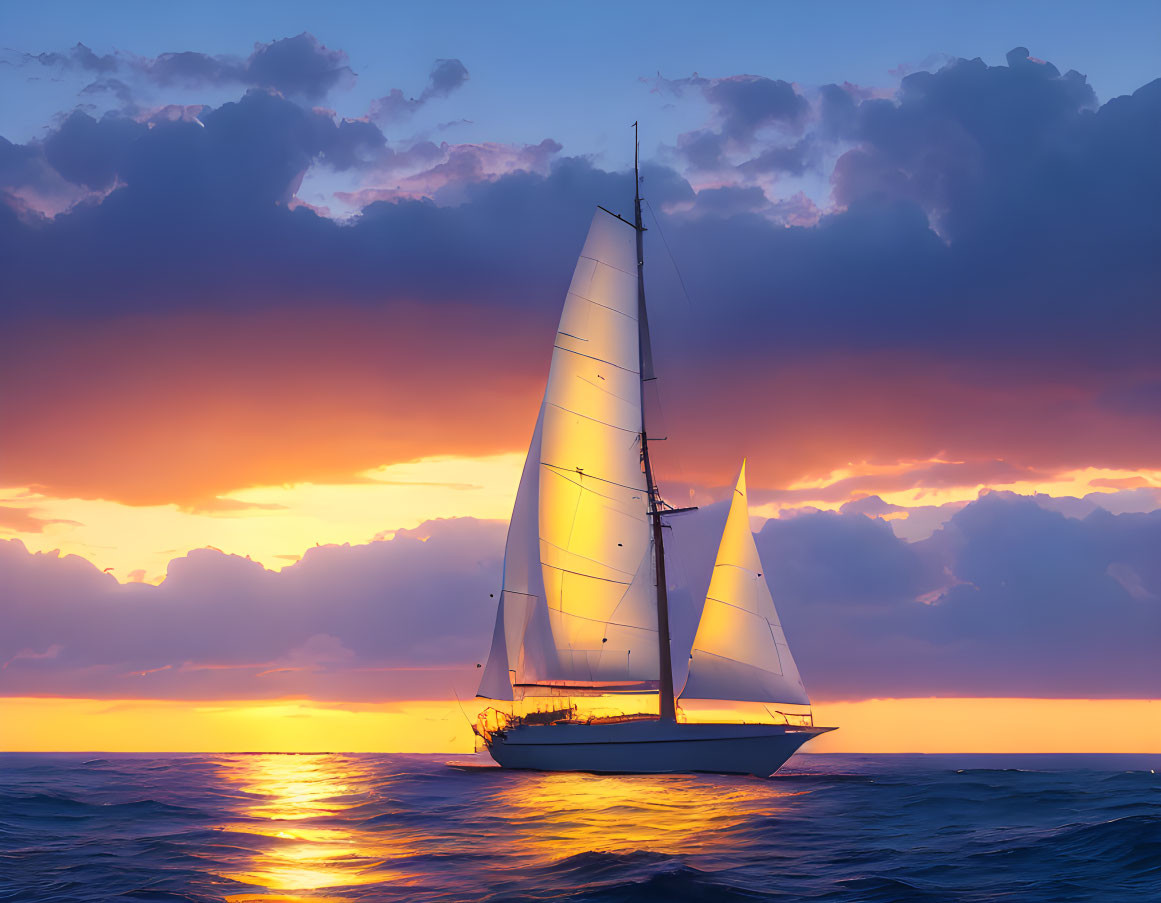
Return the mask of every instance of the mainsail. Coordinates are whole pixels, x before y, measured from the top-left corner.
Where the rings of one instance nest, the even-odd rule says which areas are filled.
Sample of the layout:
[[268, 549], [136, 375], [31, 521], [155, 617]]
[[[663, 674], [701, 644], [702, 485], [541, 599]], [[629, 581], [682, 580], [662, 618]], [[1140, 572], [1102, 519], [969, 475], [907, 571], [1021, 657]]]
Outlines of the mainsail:
[[687, 681], [681, 693], [681, 698], [786, 703], [809, 706], [810, 702], [790, 652], [765, 577], [750, 527], [744, 461], [736, 484], [699, 625], [694, 640]]
[[642, 417], [636, 240], [635, 227], [608, 212], [597, 210], [565, 301], [555, 343], [546, 391], [515, 502], [505, 551], [504, 578], [492, 647], [478, 695], [499, 700], [527, 694], [657, 690], [659, 675], [656, 586], [647, 489], [641, 458]]

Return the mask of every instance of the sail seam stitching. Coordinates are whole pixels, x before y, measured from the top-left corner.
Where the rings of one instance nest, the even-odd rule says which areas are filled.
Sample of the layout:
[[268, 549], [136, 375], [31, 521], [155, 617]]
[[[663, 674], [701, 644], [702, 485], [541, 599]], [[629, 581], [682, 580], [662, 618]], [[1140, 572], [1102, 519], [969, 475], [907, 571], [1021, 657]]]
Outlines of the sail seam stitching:
[[771, 621], [768, 617], [759, 612], [752, 611], [734, 603], [711, 596], [707, 594], [707, 601], [714, 601], [721, 604], [762, 619], [773, 626], [781, 626]]
[[637, 323], [638, 319], [637, 317], [595, 300], [584, 295], [576, 291], [570, 290], [566, 295], [572, 295], [594, 305], [615, 313]]
[[775, 672], [763, 667], [728, 656], [695, 647], [691, 652], [695, 652], [720, 659], [724, 661], [732, 662], [749, 668], [779, 677], [785, 677], [784, 672]]
[[[638, 625], [628, 624], [597, 618], [585, 616], [561, 609], [557, 609], [559, 614], [591, 622], [600, 623], [625, 629], [639, 630], [647, 632], [656, 633], [655, 629]], [[597, 649], [579, 651], [584, 652], [598, 652], [603, 654], [603, 650]], [[574, 652], [579, 650], [570, 650]]]
[[[609, 578], [592, 575], [557, 566], [546, 562], [542, 562], [542, 567], [577, 576], [613, 583], [627, 587], [631, 584], [631, 581], [622, 581]], [[558, 608], [558, 611], [566, 611]], [[589, 619], [592, 620], [600, 620], [598, 619]]]
[[612, 366], [627, 373], [635, 374], [639, 377], [640, 371], [627, 368], [610, 361], [603, 359], [574, 350], [558, 344], [554, 344], [554, 348]]
[[615, 424], [604, 421], [597, 418], [565, 407], [555, 402], [548, 402], [550, 406], [554, 407], [562, 411], [617, 430], [634, 435], [640, 434], [638, 430], [618, 426]]
[[605, 266], [612, 270], [627, 275], [636, 281], [636, 273], [624, 270], [606, 261], [593, 257], [581, 254], [580, 259], [590, 260], [600, 265]]
[[628, 404], [632, 404], [636, 403], [636, 399], [626, 399], [609, 389], [601, 386], [584, 376], [578, 376], [577, 378], [600, 391], [605, 393], [622, 402]]

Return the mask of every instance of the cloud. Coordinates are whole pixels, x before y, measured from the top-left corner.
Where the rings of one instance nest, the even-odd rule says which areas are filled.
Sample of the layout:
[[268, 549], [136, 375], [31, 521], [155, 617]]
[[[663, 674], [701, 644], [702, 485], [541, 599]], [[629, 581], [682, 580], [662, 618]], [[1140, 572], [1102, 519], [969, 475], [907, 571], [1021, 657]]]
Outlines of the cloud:
[[463, 85], [470, 78], [466, 66], [458, 59], [438, 59], [433, 66], [429, 78], [429, 84], [424, 93], [430, 97], [436, 96], [445, 97]]
[[[0, 542], [0, 585], [7, 628], [0, 640], [0, 689], [6, 696], [38, 694], [200, 698], [307, 696], [321, 699], [440, 698], [471, 692], [492, 630], [504, 524], [460, 519], [433, 522], [370, 545], [315, 548], [278, 574], [242, 558], [201, 549], [174, 560], [161, 587], [119, 583], [77, 558], [29, 554], [18, 541]], [[1047, 510], [1029, 498], [991, 494], [965, 507], [928, 540], [910, 544], [896, 538], [886, 523], [857, 514], [815, 512], [767, 522], [757, 537], [767, 576], [808, 687], [816, 698], [948, 695], [1157, 698], [1161, 683], [1154, 645], [1161, 626], [1161, 569], [1154, 551], [1161, 540], [1161, 512], [1114, 515], [1100, 510], [1080, 520]], [[676, 593], [675, 642], [688, 641], [703, 596], [725, 507], [719, 504], [677, 520], [675, 571], [684, 572], [688, 590]]]
[[164, 53], [152, 59], [144, 58], [132, 60], [131, 67], [156, 85], [163, 87], [203, 88], [238, 85], [273, 90], [290, 97], [299, 97], [315, 102], [345, 82], [353, 82], [354, 76], [345, 52], [327, 48], [312, 35], [305, 33], [267, 43], [256, 43], [253, 52], [245, 59], [211, 55], [190, 51]]
[[[859, 103], [854, 134], [861, 145], [841, 159], [835, 173], [836, 199], [844, 205], [868, 197], [908, 199], [922, 206], [944, 234], [953, 239], [995, 222], [996, 206], [1023, 202], [1022, 232], [1033, 225], [1026, 217], [1036, 216], [1035, 229], [1048, 228], [1063, 198], [1056, 190], [1063, 177], [1085, 182], [1108, 179], [1107, 161], [1093, 141], [1093, 131], [1102, 128], [1091, 115], [1098, 107], [1094, 92], [1081, 75], [1073, 70], [1062, 76], [1054, 66], [1030, 62], [1023, 47], [1008, 54], [1008, 66], [988, 66], [980, 60], [955, 60], [936, 72], [918, 72], [903, 78], [897, 101], [872, 99]], [[1066, 213], [1067, 228], [1084, 215], [1082, 200]], [[1123, 145], [1119, 152], [1136, 156], [1132, 145]], [[1101, 202], [1110, 206], [1122, 200], [1114, 196]]]
[[81, 111], [75, 111], [44, 141], [44, 157], [64, 178], [75, 184], [94, 190], [109, 189], [126, 165], [126, 155], [132, 143], [148, 130], [145, 125], [126, 117], [114, 114], [104, 116], [99, 122]]
[[112, 54], [99, 55], [79, 41], [73, 48], [64, 52], [44, 52], [37, 54], [24, 54], [25, 60], [49, 67], [76, 68], [100, 74], [106, 74], [117, 70], [120, 64], [118, 58]]
[[[202, 548], [172, 561], [163, 585], [122, 584], [77, 557], [27, 553], [19, 541], [0, 541], [0, 592], [6, 629], [0, 641], [0, 661], [10, 662], [0, 675], [0, 692], [11, 695], [47, 693], [172, 698], [225, 698], [240, 692], [253, 699], [305, 694], [328, 699], [448, 698], [453, 691], [474, 693], [475, 661], [486, 654], [494, 611], [494, 593], [503, 541], [502, 524], [465, 519], [427, 523], [415, 531], [398, 531], [393, 539], [368, 545], [316, 547], [278, 574], [246, 559]], [[53, 656], [28, 653], [55, 648]]]
[[[38, 145], [0, 145], [0, 166], [13, 202], [0, 208], [0, 296], [4, 378], [20, 389], [0, 400], [12, 437], [6, 463], [22, 482], [110, 497], [203, 499], [227, 492], [273, 466], [278, 480], [337, 478], [407, 455], [514, 449], [523, 441], [566, 280], [595, 203], [626, 212], [633, 178], [566, 155], [558, 143], [388, 146], [376, 126], [309, 109], [256, 89], [238, 101], [189, 116], [158, 115], [137, 135], [124, 120], [70, 117], [43, 142], [78, 185], [65, 180]], [[869, 158], [871, 180], [847, 182], [846, 163], [834, 175], [846, 208], [822, 212], [802, 200], [766, 194], [797, 226], [769, 220], [757, 185], [694, 186], [672, 167], [649, 165], [642, 171], [650, 208], [660, 214], [645, 238], [661, 383], [689, 482], [713, 486], [742, 452], [777, 448], [755, 467], [755, 486], [775, 487], [855, 461], [955, 460], [980, 469], [998, 460], [1015, 473], [1046, 474], [1088, 465], [1124, 469], [1157, 467], [1161, 424], [1149, 405], [1159, 374], [1153, 338], [1160, 330], [1157, 199], [1161, 194], [1154, 159], [1161, 154], [1161, 81], [1093, 110], [1084, 80], [1020, 59], [1010, 67], [961, 60], [937, 72], [909, 76], [896, 100], [874, 99], [840, 87], [855, 109], [854, 159]], [[362, 208], [344, 224], [317, 215], [295, 196], [303, 175], [319, 166], [360, 179], [342, 198]], [[47, 224], [29, 213], [27, 198], [71, 191], [89, 199]], [[467, 399], [494, 418], [470, 417], [471, 431], [447, 429], [430, 411], [463, 409]], [[249, 450], [209, 469], [193, 452], [205, 441]], [[80, 435], [103, 451], [95, 464], [66, 453]], [[151, 478], [128, 485], [126, 461], [140, 462]], [[781, 146], [757, 130], [752, 157]], [[914, 478], [937, 485], [949, 475], [932, 468]], [[394, 416], [407, 426], [395, 435], [381, 427]], [[301, 433], [311, 417], [327, 428]]]
[[312, 100], [321, 98], [345, 79], [351, 79], [353, 74], [349, 66], [346, 53], [340, 50], [329, 50], [310, 34], [303, 33], [293, 37], [274, 41], [268, 44], [257, 44], [254, 51], [246, 61], [244, 83], [274, 89], [291, 96], [301, 96]]
[[80, 526], [78, 522], [73, 520], [57, 518], [44, 518], [37, 516], [36, 509], [19, 508], [0, 505], [0, 531], [28, 533], [42, 533], [47, 525], [62, 524]]
[[1161, 688], [1161, 670], [1150, 650], [1161, 627], [1161, 607], [1145, 598], [1161, 585], [1161, 574], [1147, 548], [1161, 537], [1161, 513], [1116, 516], [1100, 511], [1080, 520], [1046, 510], [1031, 499], [991, 494], [965, 507], [929, 539], [906, 546], [860, 516], [819, 513], [768, 522], [759, 536], [759, 546], [783, 622], [813, 691], [832, 698], [905, 695], [1133, 696], [1153, 699]]
[[[729, 167], [728, 157], [733, 153], [749, 150], [764, 130], [774, 128], [782, 135], [800, 133], [810, 112], [809, 102], [789, 83], [760, 76], [745, 75], [708, 79], [695, 75], [688, 79], [667, 80], [658, 76], [655, 89], [682, 96], [688, 88], [696, 88], [710, 105], [712, 126], [679, 135], [677, 142], [678, 153], [696, 170], [714, 171]], [[783, 147], [770, 148], [750, 162], [750, 170], [766, 172], [781, 170], [801, 173], [805, 167], [803, 156], [808, 144], [801, 142], [793, 148]]]
[[459, 59], [441, 59], [436, 61], [430, 73], [428, 83], [419, 97], [407, 98], [400, 89], [394, 88], [387, 94], [372, 101], [368, 115], [371, 120], [383, 124], [388, 124], [400, 121], [412, 115], [432, 99], [447, 97], [469, 80], [469, 74], [466, 67]]
[[799, 127], [808, 113], [809, 107], [805, 99], [788, 82], [751, 75], [742, 75], [712, 80], [703, 89], [704, 95], [714, 108], [721, 121], [721, 132], [729, 140], [744, 145], [752, 141], [759, 130], [769, 125], [781, 125], [794, 129]]
[[[69, 51], [22, 55], [25, 62], [97, 74], [99, 78], [83, 89], [82, 93], [112, 92], [125, 107], [133, 104], [133, 82], [140, 79], [155, 87], [194, 89], [231, 87], [258, 88], [309, 101], [320, 100], [337, 87], [354, 83], [355, 77], [345, 51], [328, 49], [312, 35], [305, 33], [265, 43], [257, 42], [249, 56], [242, 58], [226, 55], [212, 55], [194, 51], [167, 52], [151, 58], [121, 52], [99, 55], [80, 42]], [[440, 85], [448, 84], [455, 73], [440, 71]]]

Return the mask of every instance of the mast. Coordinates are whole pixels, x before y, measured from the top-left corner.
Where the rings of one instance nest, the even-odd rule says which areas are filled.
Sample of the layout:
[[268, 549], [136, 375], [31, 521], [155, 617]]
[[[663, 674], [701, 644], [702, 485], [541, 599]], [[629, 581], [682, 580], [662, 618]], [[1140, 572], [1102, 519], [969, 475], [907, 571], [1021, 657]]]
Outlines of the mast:
[[645, 400], [644, 395], [645, 383], [654, 378], [650, 340], [646, 311], [644, 280], [643, 231], [641, 200], [639, 188], [639, 154], [638, 125], [635, 121], [635, 148], [634, 163], [635, 185], [635, 215], [637, 266], [639, 338], [642, 402], [642, 422], [641, 437], [643, 466], [646, 479], [649, 510], [652, 526], [655, 555], [655, 573], [657, 596], [657, 617], [660, 671], [659, 712], [661, 721], [676, 722], [676, 712], [670, 641], [669, 616], [663, 542], [662, 505], [654, 480], [649, 457], [647, 432], [644, 421]]

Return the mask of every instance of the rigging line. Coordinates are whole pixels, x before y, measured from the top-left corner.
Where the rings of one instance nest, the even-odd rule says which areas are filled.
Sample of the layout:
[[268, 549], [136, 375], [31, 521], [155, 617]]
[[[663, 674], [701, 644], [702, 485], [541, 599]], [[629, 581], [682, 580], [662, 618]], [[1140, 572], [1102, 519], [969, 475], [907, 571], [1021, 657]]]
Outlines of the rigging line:
[[623, 623], [602, 618], [591, 617], [560, 609], [555, 609], [563, 616], [570, 617], [589, 622], [599, 623], [630, 630], [638, 630], [650, 633], [657, 633], [656, 629], [639, 625]]
[[[657, 227], [658, 232], [678, 279], [685, 304], [685, 316], [691, 320], [693, 303], [690, 297], [682, 274], [665, 236], [658, 217], [648, 198], [643, 198]], [[693, 505], [694, 491], [687, 478], [682, 458], [675, 448], [670, 453], [670, 461], [677, 472], [677, 476], [681, 483], [689, 487], [690, 504]], [[660, 420], [668, 426], [668, 422], [660, 391], [655, 389], [653, 399]]]
[[[638, 487], [603, 478], [584, 471], [581, 475], [591, 480], [643, 494], [647, 490], [643, 487]], [[541, 466], [548, 468], [563, 478], [568, 478], [578, 473], [575, 467], [570, 468], [541, 460]], [[592, 488], [574, 480], [569, 480], [579, 487], [595, 494], [602, 498], [617, 500], [614, 496], [603, 495]]]
[[688, 292], [684, 279], [674, 256], [671, 251], [663, 231], [658, 217], [647, 197], [643, 198], [658, 229], [659, 234], [678, 279], [687, 307], [687, 313], [691, 312], [693, 304]]
[[456, 699], [459, 709], [465, 718], [474, 734], [476, 726], [469, 717], [464, 709], [462, 702], [457, 692], [453, 683], [451, 686], [452, 692]]

